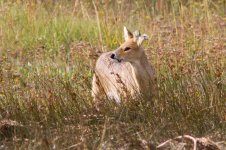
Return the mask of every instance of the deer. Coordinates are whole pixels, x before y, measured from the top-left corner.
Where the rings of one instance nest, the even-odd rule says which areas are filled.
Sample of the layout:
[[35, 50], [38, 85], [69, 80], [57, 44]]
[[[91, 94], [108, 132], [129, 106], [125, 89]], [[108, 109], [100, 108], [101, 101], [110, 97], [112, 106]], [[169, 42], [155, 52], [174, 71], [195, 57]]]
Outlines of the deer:
[[95, 102], [99, 101], [105, 98], [112, 100], [119, 104], [122, 102], [122, 99], [130, 98], [135, 99], [140, 98], [140, 96], [144, 96], [150, 98], [152, 94], [154, 77], [155, 74], [154, 69], [149, 62], [144, 50], [142, 47], [142, 43], [146, 40], [148, 40], [148, 36], [145, 34], [141, 35], [139, 31], [136, 31], [132, 33], [124, 26], [124, 43], [122, 44], [115, 50], [107, 52], [101, 54], [97, 60], [92, 82], [92, 96]]

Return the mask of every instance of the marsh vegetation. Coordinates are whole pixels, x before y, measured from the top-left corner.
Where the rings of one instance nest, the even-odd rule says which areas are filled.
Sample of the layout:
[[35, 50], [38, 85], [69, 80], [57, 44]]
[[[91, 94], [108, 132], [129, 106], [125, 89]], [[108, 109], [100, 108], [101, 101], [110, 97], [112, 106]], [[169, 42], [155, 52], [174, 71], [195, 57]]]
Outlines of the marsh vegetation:
[[[20, 129], [8, 131], [12, 134], [6, 134], [0, 131], [0, 149], [94, 149], [116, 148], [135, 149], [142, 148], [142, 141], [149, 143], [158, 143], [178, 135], [188, 134], [198, 137], [202, 136], [210, 137], [214, 140], [225, 140], [226, 130], [226, 110], [225, 65], [226, 35], [225, 0], [219, 0], [215, 1], [209, 0], [198, 1], [194, 0], [154, 0], [132, 1], [128, 0], [108, 1], [98, 1], [80, 0], [72, 1], [50, 0], [46, 1], [24, 0], [11, 1], [1, 0], [0, 5], [0, 120], [14, 120], [20, 124]], [[100, 53], [112, 50], [118, 47], [123, 40], [122, 31], [124, 25], [133, 30], [137, 29], [149, 35], [150, 39], [144, 46], [148, 59], [155, 68], [158, 93], [152, 100], [129, 101], [119, 106], [110, 101], [106, 101], [103, 109], [96, 111], [91, 96], [91, 83], [95, 62]]]

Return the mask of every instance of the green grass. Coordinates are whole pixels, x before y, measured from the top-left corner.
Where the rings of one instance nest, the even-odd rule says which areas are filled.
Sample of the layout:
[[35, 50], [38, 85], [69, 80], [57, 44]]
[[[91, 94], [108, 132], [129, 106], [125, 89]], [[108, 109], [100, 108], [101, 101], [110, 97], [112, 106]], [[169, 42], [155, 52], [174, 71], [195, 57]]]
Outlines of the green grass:
[[[203, 2], [169, 1], [162, 3], [155, 1], [135, 1], [128, 5], [125, 0], [120, 2], [96, 3], [97, 11], [95, 12], [92, 2], [84, 1], [75, 4], [71, 2], [45, 3], [23, 2], [0, 2], [0, 119], [12, 119], [24, 125], [23, 130], [14, 131], [11, 136], [4, 136], [0, 134], [0, 145], [6, 149], [49, 149], [54, 148], [58, 149], [71, 148], [92, 149], [103, 148], [141, 148], [141, 140], [145, 140], [150, 143], [158, 143], [178, 135], [189, 134], [196, 136], [212, 136], [214, 140], [224, 140], [226, 124], [225, 99], [226, 95], [225, 82], [225, 30], [224, 1], [213, 2], [204, 0]], [[151, 101], [145, 100], [138, 102], [130, 101], [120, 106], [108, 101], [105, 102], [105, 106], [99, 113], [95, 110], [91, 95], [91, 82], [96, 58], [95, 54], [101, 51], [107, 51], [117, 48], [122, 41], [122, 27], [125, 25], [132, 30], [139, 29], [150, 36], [150, 40], [144, 45], [147, 54], [156, 71], [156, 78], [158, 86], [158, 94]], [[96, 18], [98, 13], [99, 23]]]

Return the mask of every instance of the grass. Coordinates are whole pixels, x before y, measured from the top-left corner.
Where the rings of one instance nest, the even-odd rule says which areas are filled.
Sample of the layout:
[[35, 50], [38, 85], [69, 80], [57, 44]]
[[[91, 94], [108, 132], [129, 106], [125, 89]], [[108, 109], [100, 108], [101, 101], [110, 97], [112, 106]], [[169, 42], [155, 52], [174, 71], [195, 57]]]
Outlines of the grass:
[[[225, 1], [214, 2], [205, 0], [201, 2], [176, 0], [163, 3], [159, 1], [135, 1], [130, 4], [125, 1], [107, 2], [103, 3], [99, 2], [80, 1], [74, 2], [54, 2], [36, 3], [35, 1], [13, 2], [0, 1], [0, 118], [15, 120], [24, 125], [23, 130], [14, 131], [11, 136], [4, 136], [0, 134], [0, 144], [3, 149], [66, 149], [72, 149], [79, 148], [84, 149], [127, 148], [142, 148], [142, 140], [152, 143], [158, 143], [177, 135], [188, 134], [196, 136], [209, 136], [216, 140], [225, 140], [226, 117], [225, 100], [225, 35], [226, 31], [225, 24]], [[122, 28], [125, 25], [132, 30], [138, 29], [148, 34], [151, 38], [144, 46], [149, 59], [155, 68], [159, 94], [151, 101], [143, 100], [139, 102], [129, 102], [117, 107], [113, 102], [106, 101], [105, 107], [99, 113], [95, 110], [91, 95], [91, 83], [96, 56], [100, 52], [117, 48], [122, 41]], [[95, 3], [97, 10], [93, 9]]]

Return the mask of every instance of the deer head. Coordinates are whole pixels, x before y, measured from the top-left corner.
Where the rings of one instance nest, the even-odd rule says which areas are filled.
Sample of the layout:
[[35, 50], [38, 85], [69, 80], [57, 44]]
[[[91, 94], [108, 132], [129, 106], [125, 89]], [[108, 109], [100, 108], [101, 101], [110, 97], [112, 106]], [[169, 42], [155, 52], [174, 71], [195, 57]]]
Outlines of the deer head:
[[125, 42], [111, 54], [111, 58], [117, 60], [118, 62], [125, 61], [133, 63], [134, 62], [139, 61], [144, 54], [144, 50], [141, 47], [142, 43], [149, 38], [148, 37], [146, 34], [142, 34], [142, 36], [139, 31], [134, 31], [136, 32], [132, 33], [125, 27], [124, 28], [124, 36]]

